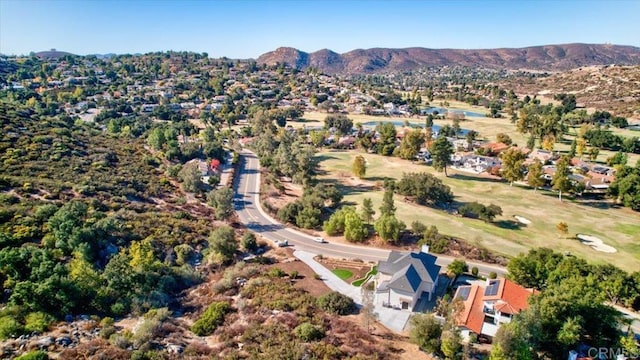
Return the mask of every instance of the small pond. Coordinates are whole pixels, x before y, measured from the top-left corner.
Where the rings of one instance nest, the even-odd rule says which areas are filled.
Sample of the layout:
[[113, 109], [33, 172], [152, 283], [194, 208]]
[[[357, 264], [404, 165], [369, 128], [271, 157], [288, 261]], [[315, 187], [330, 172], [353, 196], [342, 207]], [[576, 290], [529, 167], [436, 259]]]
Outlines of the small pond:
[[436, 114], [444, 115], [448, 113], [449, 112], [458, 113], [462, 113], [466, 116], [471, 117], [485, 117], [485, 114], [476, 112], [466, 111], [455, 109], [448, 109], [440, 107], [429, 107], [421, 110], [422, 115], [431, 114]]

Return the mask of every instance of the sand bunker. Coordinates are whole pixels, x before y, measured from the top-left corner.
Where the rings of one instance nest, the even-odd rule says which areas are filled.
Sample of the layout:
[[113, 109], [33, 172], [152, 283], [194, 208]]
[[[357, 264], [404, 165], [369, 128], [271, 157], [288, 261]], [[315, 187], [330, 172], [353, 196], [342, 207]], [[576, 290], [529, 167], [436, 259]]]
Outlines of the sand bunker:
[[522, 224], [527, 225], [531, 224], [531, 222], [530, 220], [520, 216], [514, 215], [514, 217], [518, 222]]
[[594, 236], [579, 234], [578, 233], [577, 237], [582, 243], [593, 248], [594, 250], [606, 253], [613, 253], [617, 252], [617, 249], [611, 246], [607, 245], [600, 239]]

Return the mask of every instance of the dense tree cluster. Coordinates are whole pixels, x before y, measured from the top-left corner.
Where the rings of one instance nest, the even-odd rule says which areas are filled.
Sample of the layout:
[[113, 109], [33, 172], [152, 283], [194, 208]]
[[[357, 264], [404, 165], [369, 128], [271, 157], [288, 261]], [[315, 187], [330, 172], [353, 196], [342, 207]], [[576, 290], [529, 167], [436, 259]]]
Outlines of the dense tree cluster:
[[320, 184], [313, 186], [307, 186], [304, 191], [303, 196], [299, 199], [293, 202], [287, 204], [278, 210], [277, 216], [282, 221], [292, 223], [302, 228], [312, 229], [318, 227], [322, 222], [322, 217], [327, 214], [327, 209], [337, 206], [343, 196], [339, 192], [333, 185]]
[[324, 222], [323, 229], [328, 235], [333, 236], [341, 234], [344, 234], [346, 241], [359, 242], [364, 241], [369, 235], [369, 229], [367, 225], [353, 207], [346, 206], [335, 212], [328, 220]]
[[592, 146], [615, 151], [622, 151], [630, 153], [640, 153], [640, 138], [636, 137], [624, 137], [613, 134], [612, 131], [601, 128], [595, 128], [587, 131], [584, 135], [585, 140]]
[[324, 123], [325, 121], [324, 128], [327, 129], [333, 129], [340, 134], [347, 135], [345, 134], [350, 134], [353, 127], [353, 120], [342, 114], [336, 115], [329, 115], [325, 118]]
[[640, 211], [640, 162], [638, 162], [634, 168], [627, 166], [623, 166], [617, 171], [615, 180], [611, 185], [609, 189], [609, 194], [624, 205], [633, 209], [633, 210]]
[[531, 249], [528, 254], [520, 254], [508, 263], [509, 277], [521, 285], [541, 290], [530, 301], [530, 308], [517, 316], [511, 324], [501, 327], [496, 338], [496, 344], [493, 351], [502, 353], [501, 357], [493, 356], [497, 359], [530, 358], [534, 352], [542, 352], [553, 358], [563, 357], [578, 344], [583, 342], [595, 347], [606, 347], [615, 346], [622, 340], [618, 327], [621, 320], [619, 313], [607, 304], [620, 304], [636, 308], [640, 308], [640, 271], [629, 274], [611, 265], [591, 265], [584, 260], [569, 256], [564, 256], [549, 249]]
[[412, 317], [410, 321], [409, 335], [410, 341], [418, 345], [422, 350], [449, 360], [462, 360], [465, 355], [460, 330], [457, 324], [457, 320], [463, 308], [460, 300], [455, 300], [450, 303], [442, 301], [438, 304], [436, 313], [445, 319], [443, 323], [432, 314], [418, 314]]
[[[313, 147], [307, 144], [303, 135], [282, 130], [276, 136], [270, 129], [263, 132], [258, 132], [258, 137], [253, 141], [252, 146], [260, 158], [261, 165], [269, 169], [271, 173], [290, 178], [297, 183], [306, 183], [312, 178], [314, 167], [313, 158], [315, 151]], [[254, 127], [254, 132], [258, 131]]]
[[425, 205], [433, 205], [442, 206], [453, 202], [453, 194], [450, 188], [439, 179], [428, 173], [422, 173], [405, 173], [401, 179], [396, 183], [395, 190], [402, 195], [412, 197], [418, 204]]
[[458, 208], [458, 212], [465, 217], [477, 218], [482, 220], [486, 222], [492, 222], [495, 217], [502, 214], [502, 209], [498, 206], [494, 204], [491, 204], [487, 206], [476, 202], [471, 202], [463, 205]]

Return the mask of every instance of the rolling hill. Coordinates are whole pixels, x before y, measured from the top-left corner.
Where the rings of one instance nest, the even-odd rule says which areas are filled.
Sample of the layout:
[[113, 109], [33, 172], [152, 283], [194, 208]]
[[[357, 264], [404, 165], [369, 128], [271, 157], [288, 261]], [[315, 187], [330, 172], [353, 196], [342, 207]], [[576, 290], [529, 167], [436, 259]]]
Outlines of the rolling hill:
[[394, 49], [384, 48], [358, 49], [341, 54], [325, 49], [310, 53], [293, 48], [282, 47], [262, 55], [256, 60], [260, 64], [273, 65], [277, 63], [285, 63], [300, 69], [315, 67], [326, 73], [354, 74], [363, 73], [378, 73], [410, 71], [421, 67], [454, 65], [498, 69], [525, 69], [551, 71], [562, 71], [583, 66], [616, 64], [621, 65], [640, 65], [640, 48], [631, 46], [600, 44], [570, 44], [537, 46], [522, 48], [476, 49], [439, 49], [417, 48]]

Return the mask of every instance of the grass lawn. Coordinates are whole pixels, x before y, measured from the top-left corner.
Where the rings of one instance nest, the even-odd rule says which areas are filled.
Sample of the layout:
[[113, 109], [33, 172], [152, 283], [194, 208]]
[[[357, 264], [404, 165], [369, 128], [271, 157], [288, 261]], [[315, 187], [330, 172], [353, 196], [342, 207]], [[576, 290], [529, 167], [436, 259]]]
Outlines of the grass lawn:
[[373, 266], [369, 272], [362, 278], [354, 281], [352, 284], [354, 286], [359, 287], [364, 283], [370, 279], [371, 277], [376, 275], [378, 271], [377, 270], [377, 266]]
[[[402, 196], [395, 196], [398, 217], [409, 226], [417, 219], [427, 225], [436, 225], [441, 233], [463, 238], [469, 242], [508, 256], [512, 256], [536, 247], [548, 247], [558, 251], [568, 251], [594, 262], [614, 264], [629, 271], [636, 271], [640, 258], [640, 243], [637, 238], [640, 233], [640, 214], [629, 209], [612, 207], [602, 202], [579, 202], [567, 199], [560, 203], [555, 193], [540, 190], [536, 192], [526, 187], [512, 186], [507, 183], [451, 170], [448, 177], [435, 171], [432, 167], [400, 159], [352, 151], [324, 151], [317, 154], [320, 170], [320, 178], [337, 184], [345, 196], [343, 202], [359, 206], [364, 198], [371, 198], [376, 210], [380, 206], [383, 192], [374, 190], [373, 184], [386, 178], [401, 179], [403, 172], [430, 172], [452, 188], [456, 201], [461, 203], [475, 201], [485, 204], [493, 203], [502, 207], [503, 215], [490, 224], [477, 220], [454, 216], [443, 211], [405, 202]], [[596, 236], [617, 249], [618, 253], [608, 254], [596, 251], [574, 239], [561, 238], [555, 225], [562, 221], [569, 225], [569, 235], [584, 234]], [[352, 179], [350, 170], [353, 159], [358, 154], [362, 154], [369, 163], [364, 183], [360, 184]], [[529, 225], [520, 225], [513, 220], [516, 215], [532, 221]]]
[[332, 274], [333, 273], [341, 279], [345, 281], [349, 279], [353, 276], [353, 272], [350, 272], [352, 271], [345, 269], [341, 269], [340, 268], [332, 270]]

